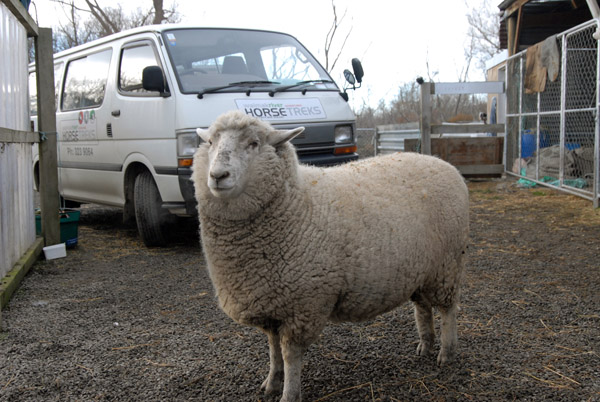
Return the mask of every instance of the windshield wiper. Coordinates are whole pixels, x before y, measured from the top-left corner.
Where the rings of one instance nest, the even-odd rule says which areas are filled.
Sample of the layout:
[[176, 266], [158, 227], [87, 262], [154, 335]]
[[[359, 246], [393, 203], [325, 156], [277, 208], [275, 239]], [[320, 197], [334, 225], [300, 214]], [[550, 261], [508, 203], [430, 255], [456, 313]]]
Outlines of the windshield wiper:
[[265, 80], [258, 80], [254, 81], [243, 81], [230, 83], [224, 86], [210, 87], [198, 92], [197, 97], [201, 100], [205, 94], [211, 93], [215, 93], [225, 89], [233, 88], [238, 87], [248, 87], [252, 88], [256, 86], [271, 84], [281, 84], [277, 82]]
[[[310, 80], [300, 81], [294, 84], [284, 86], [280, 87], [274, 89], [269, 92], [269, 96], [273, 97], [277, 92], [282, 92], [287, 90], [293, 88], [305, 85], [319, 83], [333, 83], [333, 81], [329, 80], [320, 79], [318, 80]], [[303, 93], [304, 95], [307, 89], [303, 89]]]

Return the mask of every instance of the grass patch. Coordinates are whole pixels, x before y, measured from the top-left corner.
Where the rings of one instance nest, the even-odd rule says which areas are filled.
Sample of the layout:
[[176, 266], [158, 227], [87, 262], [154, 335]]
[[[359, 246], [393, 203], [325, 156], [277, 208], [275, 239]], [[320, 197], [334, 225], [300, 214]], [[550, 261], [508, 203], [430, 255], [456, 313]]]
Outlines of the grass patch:
[[490, 194], [494, 192], [493, 190], [488, 188], [483, 188], [485, 189], [470, 189], [471, 194], [472, 193], [485, 194]]

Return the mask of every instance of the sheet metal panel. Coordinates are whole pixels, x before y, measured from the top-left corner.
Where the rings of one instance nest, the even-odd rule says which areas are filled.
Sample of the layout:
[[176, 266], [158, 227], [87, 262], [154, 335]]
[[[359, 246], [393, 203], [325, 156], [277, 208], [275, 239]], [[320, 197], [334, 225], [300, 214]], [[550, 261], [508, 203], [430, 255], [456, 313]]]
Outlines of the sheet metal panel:
[[[28, 142], [0, 142], [0, 279], [7, 273], [35, 241], [35, 223], [33, 199], [32, 144]], [[25, 29], [4, 3], [0, 3], [0, 64], [0, 127], [14, 130], [27, 131], [29, 118], [28, 105], [28, 60], [27, 33]]]

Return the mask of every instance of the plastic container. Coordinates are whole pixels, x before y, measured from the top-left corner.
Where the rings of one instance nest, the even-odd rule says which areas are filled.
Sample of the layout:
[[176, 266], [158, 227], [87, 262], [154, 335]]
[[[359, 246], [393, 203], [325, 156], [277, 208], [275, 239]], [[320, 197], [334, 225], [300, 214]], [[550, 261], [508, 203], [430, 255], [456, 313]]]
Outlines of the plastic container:
[[[536, 150], [536, 132], [532, 130], [526, 130], [521, 133], [521, 157], [524, 158], [532, 157]], [[540, 148], [544, 148], [549, 146], [548, 137], [546, 133], [542, 132], [540, 136]]]
[[[78, 239], [78, 223], [80, 216], [80, 211], [69, 209], [62, 209], [60, 212], [60, 241], [66, 244], [66, 247], [73, 247], [77, 245]], [[41, 215], [36, 214], [36, 234], [41, 236]]]
[[66, 247], [65, 243], [61, 243], [56, 245], [48, 246], [44, 247], [43, 250], [46, 260], [49, 260], [66, 257]]
[[581, 148], [581, 144], [572, 142], [567, 142], [566, 141], [565, 146], [568, 150], [573, 150]]

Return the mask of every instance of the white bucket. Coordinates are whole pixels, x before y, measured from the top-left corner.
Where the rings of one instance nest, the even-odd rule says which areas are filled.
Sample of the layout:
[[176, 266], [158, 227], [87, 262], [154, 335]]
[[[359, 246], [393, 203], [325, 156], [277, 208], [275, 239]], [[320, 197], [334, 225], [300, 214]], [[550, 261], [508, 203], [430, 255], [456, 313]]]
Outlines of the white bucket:
[[61, 243], [55, 245], [44, 247], [43, 249], [46, 260], [50, 260], [60, 258], [66, 257], [66, 247], [65, 243]]

